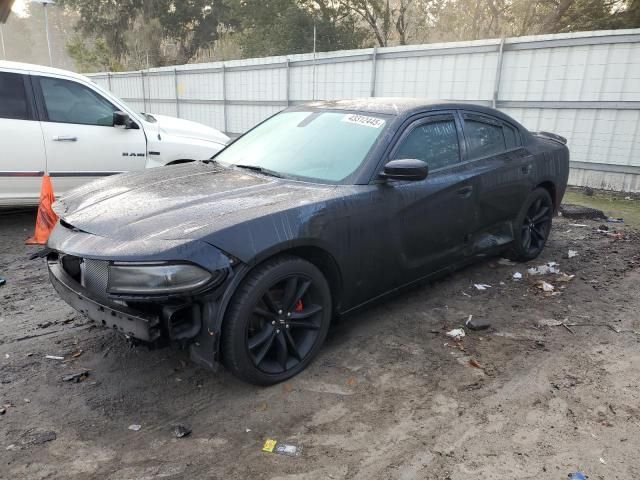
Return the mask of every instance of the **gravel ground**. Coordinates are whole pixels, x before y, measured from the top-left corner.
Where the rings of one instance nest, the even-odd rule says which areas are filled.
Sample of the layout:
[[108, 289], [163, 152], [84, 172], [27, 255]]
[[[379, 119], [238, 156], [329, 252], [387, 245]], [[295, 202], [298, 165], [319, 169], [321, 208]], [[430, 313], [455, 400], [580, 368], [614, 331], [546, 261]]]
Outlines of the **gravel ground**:
[[[0, 289], [0, 405], [0, 478], [29, 479], [275, 478], [286, 479], [566, 479], [568, 473], [582, 470], [592, 479], [640, 479], [640, 294], [640, 236], [624, 225], [608, 225], [623, 232], [624, 238], [595, 231], [600, 222], [556, 219], [548, 247], [538, 260], [527, 265], [507, 265], [493, 257], [430, 285], [419, 287], [335, 324], [320, 357], [303, 373], [286, 383], [264, 389], [241, 383], [221, 368], [215, 374], [189, 363], [187, 353], [174, 349], [151, 350], [133, 346], [117, 334], [94, 326], [59, 299], [48, 282], [44, 262], [26, 260], [35, 248], [22, 245], [33, 226], [33, 212], [0, 215], [0, 274], [8, 280]], [[469, 315], [491, 323], [489, 330], [470, 332], [458, 343], [445, 335], [449, 329], [462, 326]], [[297, 458], [262, 452], [262, 444], [268, 437], [303, 447]], [[556, 261], [561, 271], [576, 277], [568, 281], [563, 275], [529, 276], [526, 268]], [[86, 370], [89, 377], [78, 383], [62, 381], [62, 376]], [[176, 424], [191, 427], [192, 434], [177, 439], [172, 431]], [[540, 290], [535, 283], [542, 278], [556, 287], [553, 295]], [[475, 289], [474, 282], [492, 285], [485, 291]], [[512, 278], [514, 271], [524, 274], [519, 282]], [[567, 259], [569, 249], [579, 254]]]

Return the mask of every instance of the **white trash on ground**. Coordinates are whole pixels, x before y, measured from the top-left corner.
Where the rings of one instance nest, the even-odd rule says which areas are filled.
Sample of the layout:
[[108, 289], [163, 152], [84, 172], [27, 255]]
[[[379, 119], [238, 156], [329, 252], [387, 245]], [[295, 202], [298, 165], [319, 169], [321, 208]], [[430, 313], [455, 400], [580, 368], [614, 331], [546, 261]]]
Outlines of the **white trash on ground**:
[[485, 290], [492, 287], [490, 286], [492, 285], [484, 284], [474, 284], [474, 287], [478, 290]]
[[466, 336], [464, 329], [460, 328], [458, 328], [450, 331], [446, 333], [446, 335], [456, 340], [458, 340]]

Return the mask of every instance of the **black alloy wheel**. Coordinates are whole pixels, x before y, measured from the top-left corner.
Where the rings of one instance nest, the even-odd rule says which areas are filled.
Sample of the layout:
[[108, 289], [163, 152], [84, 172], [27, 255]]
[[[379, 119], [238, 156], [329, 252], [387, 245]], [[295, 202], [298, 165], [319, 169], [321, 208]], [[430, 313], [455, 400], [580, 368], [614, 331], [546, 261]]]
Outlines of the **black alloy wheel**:
[[223, 359], [228, 368], [237, 376], [252, 383], [266, 385], [279, 382], [296, 374], [306, 367], [317, 353], [326, 336], [331, 317], [331, 298], [328, 284], [320, 271], [310, 263], [296, 257], [283, 257], [259, 267], [247, 277], [235, 295], [223, 326]]
[[541, 253], [545, 246], [552, 227], [553, 203], [550, 194], [544, 188], [537, 188], [529, 196], [515, 222], [515, 234], [514, 243], [512, 247], [512, 257], [519, 261], [526, 261], [534, 259]]

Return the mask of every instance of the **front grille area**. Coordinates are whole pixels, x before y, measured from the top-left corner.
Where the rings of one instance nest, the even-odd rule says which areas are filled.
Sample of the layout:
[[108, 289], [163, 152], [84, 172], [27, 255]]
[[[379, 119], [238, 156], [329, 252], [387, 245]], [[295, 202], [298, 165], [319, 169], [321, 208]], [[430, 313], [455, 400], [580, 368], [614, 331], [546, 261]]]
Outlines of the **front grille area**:
[[99, 260], [85, 259], [69, 255], [64, 255], [60, 261], [65, 271], [85, 288], [95, 294], [105, 297], [107, 296], [108, 270], [108, 262]]
[[105, 297], [107, 291], [108, 275], [108, 262], [99, 260], [83, 259], [80, 265], [81, 271], [81, 285], [90, 291]]

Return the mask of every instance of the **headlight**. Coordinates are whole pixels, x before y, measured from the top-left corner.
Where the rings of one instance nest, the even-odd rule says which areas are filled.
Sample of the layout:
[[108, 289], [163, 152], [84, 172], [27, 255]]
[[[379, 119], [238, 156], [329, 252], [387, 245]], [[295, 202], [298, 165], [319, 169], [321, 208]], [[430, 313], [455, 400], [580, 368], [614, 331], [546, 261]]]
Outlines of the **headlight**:
[[107, 292], [117, 294], [167, 294], [184, 292], [196, 289], [210, 283], [219, 282], [224, 275], [224, 271], [218, 271], [213, 274], [206, 270], [195, 265], [187, 264], [149, 264], [115, 263], [109, 266], [108, 287]]

